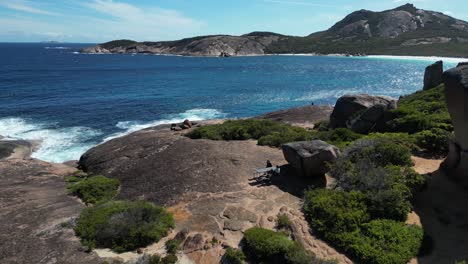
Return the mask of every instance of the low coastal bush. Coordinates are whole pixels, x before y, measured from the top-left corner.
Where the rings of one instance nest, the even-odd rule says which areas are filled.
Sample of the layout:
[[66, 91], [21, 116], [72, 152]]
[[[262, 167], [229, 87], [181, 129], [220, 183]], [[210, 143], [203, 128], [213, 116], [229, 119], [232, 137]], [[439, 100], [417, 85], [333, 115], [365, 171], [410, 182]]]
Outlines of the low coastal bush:
[[363, 136], [355, 133], [348, 129], [343, 128], [327, 131], [309, 131], [300, 127], [296, 127], [275, 121], [265, 120], [247, 119], [249, 120], [229, 120], [221, 124], [209, 125], [198, 128], [187, 134], [187, 136], [193, 139], [229, 140], [244, 140], [253, 139], [258, 140], [258, 145], [278, 147], [286, 143], [301, 141], [316, 140], [322, 140], [335, 145], [344, 147], [353, 141]]
[[361, 263], [378, 264], [405, 264], [418, 254], [423, 240], [423, 231], [420, 227], [390, 220], [380, 219], [363, 224], [360, 231], [352, 234], [349, 242], [345, 248], [345, 250], [358, 259]]
[[324, 141], [339, 147], [343, 148], [347, 146], [353, 142], [363, 137], [363, 135], [359, 134], [356, 133], [349, 129], [345, 128], [336, 128], [336, 129], [325, 131], [319, 131], [312, 135], [312, 139], [315, 139]]
[[321, 189], [311, 190], [306, 192], [305, 196], [303, 209], [306, 217], [313, 230], [327, 239], [327, 240], [341, 244], [339, 236], [343, 233], [350, 233], [356, 231], [364, 223], [370, 220], [365, 201], [365, 196], [360, 192], [355, 191], [349, 192], [335, 190]]
[[246, 259], [245, 255], [244, 254], [241, 250], [237, 250], [232, 248], [227, 248], [225, 253], [223, 256], [221, 263], [224, 264], [243, 264]]
[[351, 162], [355, 163], [360, 160], [366, 160], [370, 161], [377, 166], [383, 167], [389, 165], [409, 166], [412, 165], [411, 154], [411, 150], [407, 147], [389, 138], [381, 137], [380, 138], [359, 140], [355, 142], [345, 151], [345, 155]]
[[243, 241], [244, 245], [242, 249], [253, 263], [292, 264], [327, 264], [336, 263], [333, 261], [329, 261], [317, 259], [314, 254], [305, 250], [299, 243], [289, 239], [289, 237], [283, 233], [270, 230], [258, 227], [254, 227], [249, 229], [245, 232]]
[[277, 216], [276, 223], [276, 228], [279, 229], [290, 230], [292, 226], [292, 223], [288, 216], [285, 214], [280, 214]]
[[369, 221], [371, 218], [366, 205], [366, 198], [362, 193], [354, 191], [349, 192], [334, 190], [326, 190], [325, 189], [308, 191], [305, 197], [304, 212], [313, 230], [330, 242], [342, 249], [362, 263], [388, 264], [392, 263], [407, 263], [413, 256], [417, 255], [422, 243], [423, 237], [423, 233], [422, 229], [418, 227], [405, 225], [404, 223], [386, 219], [381, 219]]
[[171, 239], [166, 242], [165, 245], [167, 253], [172, 254], [176, 254], [179, 249], [180, 245], [183, 241], [173, 238], [175, 239]]
[[296, 141], [303, 141], [311, 139], [311, 133], [303, 128], [290, 126], [290, 125], [274, 121], [266, 120], [246, 119], [248, 120], [229, 120], [221, 124], [209, 125], [198, 128], [189, 133], [187, 136], [194, 139], [229, 140], [243, 140], [254, 139], [259, 141], [259, 145], [262, 145], [278, 147], [285, 143]]
[[452, 134], [445, 130], [438, 128], [433, 128], [430, 130], [425, 130], [415, 134], [415, 138], [418, 146], [430, 152], [442, 154], [448, 153], [449, 142]]
[[411, 150], [412, 151], [421, 151], [420, 147], [416, 144], [416, 140], [414, 136], [407, 133], [394, 133], [389, 132], [385, 133], [372, 133], [363, 137], [362, 139], [375, 140], [381, 140], [381, 139], [392, 142], [392, 144], [396, 144], [407, 148]]
[[172, 216], [166, 210], [151, 203], [143, 201], [130, 202], [124, 201], [110, 201], [110, 202], [99, 204], [92, 207], [85, 208], [81, 213], [75, 229], [76, 234], [81, 238], [83, 245], [91, 248], [109, 248], [117, 252], [122, 252], [134, 250], [140, 247], [144, 247], [154, 242], [158, 241], [168, 233], [169, 229], [174, 228], [175, 224]]
[[73, 176], [67, 179], [67, 187], [72, 194], [78, 196], [83, 202], [87, 203], [94, 204], [111, 200], [117, 193], [120, 184], [117, 179], [111, 179], [104, 176], [96, 176], [85, 178], [81, 178]]
[[398, 166], [376, 167], [370, 160], [360, 160], [355, 163], [351, 163], [345, 158], [340, 158], [334, 164], [330, 173], [337, 181], [337, 188], [348, 192], [353, 191], [359, 191], [364, 195], [368, 211], [372, 218], [386, 218], [398, 220], [403, 220], [412, 209], [411, 202], [413, 192], [421, 189], [425, 182], [425, 178], [417, 173], [411, 168]]

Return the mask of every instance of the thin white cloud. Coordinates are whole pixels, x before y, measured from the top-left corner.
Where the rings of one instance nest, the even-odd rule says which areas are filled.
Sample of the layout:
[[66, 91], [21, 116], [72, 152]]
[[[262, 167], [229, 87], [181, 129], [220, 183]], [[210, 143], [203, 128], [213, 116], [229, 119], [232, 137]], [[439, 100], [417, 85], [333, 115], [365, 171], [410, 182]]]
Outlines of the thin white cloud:
[[67, 14], [68, 20], [59, 20], [53, 17], [49, 19], [38, 18], [27, 14], [16, 13], [0, 18], [0, 24], [5, 26], [0, 28], [0, 39], [13, 39], [16, 34], [21, 39], [31, 39], [69, 41], [101, 42], [123, 38], [141, 41], [149, 41], [170, 40], [199, 35], [205, 26], [204, 22], [190, 18], [175, 10], [165, 9], [153, 6], [149, 7], [109, 0], [80, 0], [80, 2], [76, 1], [76, 5], [70, 7], [80, 11]]
[[5, 1], [0, 3], [0, 6], [6, 7], [6, 8], [18, 11], [36, 14], [47, 15], [59, 15], [58, 13], [52, 12], [42, 9], [35, 7], [34, 6], [31, 2], [23, 0], [8, 0], [10, 1]]
[[204, 24], [199, 21], [186, 17], [177, 11], [155, 7], [144, 9], [137, 6], [126, 3], [110, 0], [94, 0], [83, 5], [98, 12], [114, 18], [114, 21], [119, 21], [133, 24], [134, 26], [163, 28], [166, 27], [181, 27], [185, 26], [191, 28], [199, 28]]

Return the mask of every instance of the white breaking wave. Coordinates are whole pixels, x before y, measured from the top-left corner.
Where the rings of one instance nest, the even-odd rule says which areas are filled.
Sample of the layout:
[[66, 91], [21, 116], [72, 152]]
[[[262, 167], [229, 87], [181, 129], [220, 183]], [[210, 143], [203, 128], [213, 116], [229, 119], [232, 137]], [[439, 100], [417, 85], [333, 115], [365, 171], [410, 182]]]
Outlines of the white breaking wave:
[[57, 47], [45, 47], [45, 49], [56, 49], [60, 50], [71, 49], [71, 47], [66, 47], [61, 46]]
[[368, 55], [370, 56], [365, 56], [360, 58], [381, 59], [402, 60], [423, 61], [433, 62], [442, 60], [442, 61], [450, 63], [455, 63], [464, 62], [468, 61], [468, 58], [460, 58], [448, 57], [420, 56], [401, 56], [381, 55]]
[[226, 117], [226, 114], [219, 111], [215, 109], [193, 109], [183, 112], [183, 113], [167, 115], [166, 118], [149, 122], [131, 121], [126, 121], [118, 122], [116, 125], [117, 128], [124, 130], [124, 131], [112, 134], [102, 140], [105, 142], [116, 138], [121, 137], [136, 131], [147, 128], [159, 125], [166, 124], [178, 123], [182, 122], [186, 119], [193, 121], [200, 121], [204, 120], [217, 119]]
[[33, 123], [25, 119], [19, 118], [4, 118], [0, 120], [0, 135], [12, 139], [18, 139], [35, 141], [39, 141], [39, 147], [33, 152], [32, 157], [46, 161], [59, 163], [71, 160], [77, 160], [87, 150], [95, 145], [89, 141], [95, 137], [102, 134], [100, 131], [85, 127], [54, 128], [50, 124], [40, 123]]

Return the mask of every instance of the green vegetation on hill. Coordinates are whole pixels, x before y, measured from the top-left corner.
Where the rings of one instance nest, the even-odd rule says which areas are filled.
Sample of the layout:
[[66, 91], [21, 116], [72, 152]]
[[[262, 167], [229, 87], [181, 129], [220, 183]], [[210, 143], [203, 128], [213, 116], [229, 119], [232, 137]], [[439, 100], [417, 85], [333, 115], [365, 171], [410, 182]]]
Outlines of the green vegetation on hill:
[[74, 176], [67, 178], [67, 187], [73, 195], [77, 196], [84, 202], [88, 204], [94, 204], [111, 200], [117, 193], [120, 184], [117, 179], [111, 179], [104, 176], [99, 175], [99, 176], [80, 178]]
[[392, 120], [388, 122], [389, 129], [398, 132], [406, 132], [412, 134], [435, 128], [443, 129], [447, 131], [452, 131], [453, 128], [450, 116], [446, 105], [444, 91], [444, 85], [441, 85], [435, 88], [418, 92], [404, 97], [399, 100], [397, 109], [392, 112], [393, 114]]
[[75, 229], [76, 234], [82, 239], [82, 243], [90, 248], [110, 248], [115, 251], [120, 253], [137, 249], [158, 241], [168, 233], [169, 229], [174, 228], [175, 224], [172, 216], [166, 210], [151, 203], [143, 201], [130, 202], [124, 201], [112, 201], [100, 204], [84, 209], [81, 213]]
[[408, 133], [418, 147], [427, 151], [434, 153], [443, 154], [448, 151], [448, 144], [453, 128], [450, 115], [447, 108], [444, 91], [444, 84], [440, 86], [427, 90], [417, 92], [413, 94], [401, 98], [398, 103], [398, 108], [391, 113], [392, 117], [387, 123], [388, 131], [395, 132], [401, 132]]
[[131, 40], [121, 39], [123, 40], [115, 40], [101, 44], [99, 45], [102, 47], [106, 49], [112, 49], [118, 47], [126, 47], [137, 44], [138, 42]]

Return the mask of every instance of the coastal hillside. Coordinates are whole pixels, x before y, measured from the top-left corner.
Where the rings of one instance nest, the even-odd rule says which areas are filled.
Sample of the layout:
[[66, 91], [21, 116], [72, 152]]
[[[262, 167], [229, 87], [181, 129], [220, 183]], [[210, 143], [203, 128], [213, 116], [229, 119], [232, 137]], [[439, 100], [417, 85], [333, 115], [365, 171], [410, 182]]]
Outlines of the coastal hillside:
[[254, 32], [240, 36], [218, 35], [193, 37], [176, 41], [154, 42], [139, 42], [128, 40], [117, 40], [83, 49], [83, 53], [134, 53], [167, 54], [194, 56], [235, 56], [300, 53], [331, 54], [350, 54], [354, 55], [365, 54], [400, 55], [435, 56], [443, 56], [464, 57], [468, 56], [468, 23], [438, 12], [419, 9], [410, 3], [397, 8], [380, 12], [375, 12], [367, 10], [360, 10], [350, 14], [326, 31], [314, 33], [308, 36], [302, 37], [287, 36], [269, 32]]
[[404, 55], [431, 56], [458, 56], [463, 57], [468, 56], [468, 23], [438, 12], [419, 9], [410, 3], [397, 8], [380, 12], [375, 12], [367, 10], [360, 10], [352, 13], [326, 31], [312, 34], [306, 37], [294, 37], [269, 45], [268, 53], [321, 53], [325, 54], [334, 53], [361, 54]]
[[87, 53], [137, 53], [160, 54], [172, 54], [188, 56], [236, 56], [259, 55], [265, 54], [265, 50], [273, 43], [288, 37], [279, 34], [267, 32], [253, 32], [240, 36], [217, 35], [193, 37], [175, 41], [155, 42], [137, 42], [129, 40], [118, 40], [112, 41], [92, 47], [83, 49], [82, 52]]

